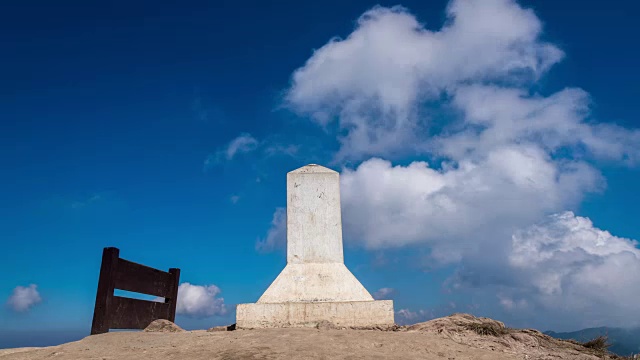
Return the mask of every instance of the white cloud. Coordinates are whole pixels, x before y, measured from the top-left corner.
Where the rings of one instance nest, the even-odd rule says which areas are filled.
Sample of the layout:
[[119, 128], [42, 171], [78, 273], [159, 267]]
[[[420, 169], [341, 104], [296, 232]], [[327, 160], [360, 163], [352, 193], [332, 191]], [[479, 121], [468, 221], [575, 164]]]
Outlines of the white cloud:
[[607, 123], [594, 124], [589, 117], [589, 95], [581, 89], [565, 89], [550, 96], [531, 95], [523, 89], [501, 87], [494, 85], [468, 85], [458, 87], [453, 93], [452, 105], [462, 113], [462, 124], [458, 124], [458, 131], [451, 134], [441, 135], [427, 145], [430, 152], [439, 153], [455, 160], [471, 157], [476, 158], [488, 153], [498, 147], [513, 144], [534, 144], [550, 154], [557, 155], [560, 150], [567, 152], [561, 156], [576, 158], [593, 158], [607, 160], [623, 161], [632, 164], [636, 163], [640, 154], [640, 131], [626, 129]]
[[401, 309], [396, 311], [397, 319], [397, 323], [401, 325], [411, 324], [419, 322], [425, 321], [434, 317], [432, 312], [422, 309], [416, 311], [412, 311], [408, 309]]
[[510, 146], [493, 150], [482, 161], [474, 162], [469, 160], [459, 163], [456, 167], [432, 168], [425, 162], [415, 162], [407, 166], [394, 166], [388, 161], [375, 158], [364, 162], [355, 170], [344, 169], [341, 178], [343, 224], [346, 237], [360, 241], [370, 249], [394, 247], [416, 244], [429, 244], [434, 258], [443, 262], [458, 261], [466, 250], [479, 247], [478, 235], [490, 241], [492, 237], [510, 235], [514, 229], [530, 224], [544, 214], [577, 204], [585, 191], [597, 189], [600, 179], [598, 173], [588, 166], [578, 163], [555, 164], [546, 154], [536, 147]]
[[232, 140], [222, 148], [218, 149], [215, 153], [208, 155], [204, 163], [204, 169], [206, 170], [223, 161], [232, 161], [237, 155], [260, 151], [265, 156], [269, 156], [284, 155], [294, 157], [298, 152], [301, 146], [293, 144], [284, 144], [276, 142], [274, 138], [269, 138], [259, 141], [249, 133], [243, 133]]
[[[430, 320], [439, 317], [448, 316], [453, 312], [457, 311], [458, 306], [455, 302], [451, 301], [449, 302], [438, 305], [429, 309], [419, 309], [415, 311], [405, 308], [396, 311], [396, 322], [401, 325], [413, 324]], [[458, 310], [461, 311], [473, 312], [477, 309], [475, 304], [469, 304], [465, 310]]]
[[19, 312], [23, 312], [28, 310], [34, 306], [42, 301], [41, 297], [37, 289], [37, 285], [31, 284], [26, 287], [21, 286], [17, 286], [13, 291], [7, 302], [8, 305], [15, 311]]
[[391, 288], [381, 288], [373, 294], [374, 299], [380, 300], [381, 299], [388, 299], [395, 293], [395, 289]]
[[545, 221], [518, 231], [513, 235], [508, 260], [512, 270], [520, 272], [519, 277], [529, 285], [523, 288], [519, 287], [510, 288], [509, 299], [513, 302], [534, 301], [537, 308], [543, 308], [546, 313], [571, 314], [575, 316], [582, 314], [590, 314], [590, 321], [594, 324], [614, 323], [623, 326], [640, 326], [640, 317], [634, 315], [640, 313], [640, 250], [636, 241], [615, 236], [594, 226], [588, 218], [576, 216], [571, 212], [565, 212], [548, 217]]
[[186, 282], [179, 285], [176, 314], [197, 317], [205, 317], [226, 314], [227, 310], [223, 298], [217, 296], [222, 292], [216, 285], [204, 285], [206, 286], [195, 285]]
[[229, 161], [233, 159], [237, 155], [247, 153], [254, 151], [258, 148], [259, 142], [251, 134], [243, 133], [229, 142], [227, 145], [217, 151], [216, 153], [208, 155], [204, 162], [204, 169], [205, 171], [224, 160]]
[[[640, 131], [632, 132], [611, 124], [587, 125], [589, 94], [579, 89], [566, 89], [546, 98], [539, 95], [530, 95], [525, 86], [536, 80], [564, 56], [560, 49], [539, 39], [542, 31], [541, 22], [531, 10], [522, 8], [513, 0], [453, 0], [447, 8], [448, 23], [438, 31], [427, 30], [407, 9], [375, 7], [361, 16], [354, 31], [345, 40], [335, 38], [315, 52], [305, 65], [294, 72], [286, 100], [292, 109], [324, 125], [336, 118], [346, 135], [340, 138], [341, 149], [336, 158], [360, 160], [368, 156], [383, 156], [424, 151], [438, 154], [443, 146], [444, 155], [462, 155], [473, 146], [498, 146], [505, 142], [544, 138], [544, 143], [551, 151], [567, 145], [587, 146], [594, 155], [602, 158], [637, 162], [640, 151]], [[425, 102], [439, 99], [443, 93], [452, 98], [452, 105], [465, 113], [465, 130], [443, 141], [425, 142], [431, 120], [424, 108]], [[477, 128], [484, 128], [480, 137]], [[501, 85], [480, 85], [489, 83]]]
[[[343, 222], [346, 241], [355, 241], [372, 250], [414, 245], [428, 247], [433, 264], [457, 264], [460, 270], [451, 282], [456, 289], [491, 293], [491, 302], [508, 310], [545, 310], [535, 314], [538, 320], [578, 327], [590, 321], [605, 325], [629, 325], [639, 311], [628, 299], [637, 299], [638, 284], [630, 276], [639, 264], [631, 242], [608, 235], [565, 210], [577, 209], [585, 194], [604, 190], [605, 181], [596, 166], [601, 160], [635, 165], [640, 158], [640, 131], [598, 122], [591, 117], [589, 93], [571, 87], [548, 95], [534, 92], [537, 80], [564, 56], [560, 48], [540, 40], [542, 25], [535, 13], [511, 0], [452, 0], [447, 9], [447, 23], [438, 31], [427, 30], [407, 9], [375, 7], [363, 14], [353, 32], [345, 39], [334, 39], [316, 51], [304, 66], [295, 71], [286, 99], [288, 107], [324, 126], [335, 120], [339, 125], [337, 161], [366, 161], [343, 169], [341, 179]], [[402, 154], [421, 155], [430, 161], [415, 161], [406, 166], [395, 165], [381, 157], [393, 158]], [[275, 222], [266, 239], [283, 238], [284, 219]], [[544, 242], [547, 227], [563, 229], [565, 235], [553, 237], [552, 245]], [[605, 251], [587, 243], [604, 240]], [[572, 227], [564, 225], [582, 222], [582, 230]], [[412, 317], [408, 309], [399, 316]], [[566, 250], [549, 250], [546, 246], [558, 247]], [[561, 304], [577, 304], [572, 309]], [[534, 267], [527, 270], [519, 263]], [[543, 222], [551, 214], [553, 221]]]
[[245, 153], [250, 152], [254, 150], [258, 147], [258, 141], [254, 137], [247, 133], [244, 133], [232, 140], [226, 147], [223, 151], [224, 156], [227, 160], [231, 160], [237, 154]]
[[234, 204], [238, 204], [236, 203], [240, 200], [240, 196], [236, 195], [232, 195], [230, 198], [230, 201]]
[[400, 309], [395, 313], [405, 319], [409, 320], [417, 318], [418, 314], [415, 312], [413, 312], [408, 309]]
[[277, 208], [272, 218], [271, 225], [266, 237], [263, 239], [259, 239], [256, 244], [256, 250], [263, 252], [268, 252], [273, 250], [278, 247], [284, 246], [286, 243], [287, 228], [286, 227], [286, 208]]
[[311, 116], [323, 126], [337, 117], [341, 127], [349, 132], [341, 141], [343, 147], [337, 157], [359, 159], [367, 155], [385, 155], [400, 150], [413, 136], [420, 124], [418, 117], [420, 104], [426, 100], [439, 97], [440, 92], [471, 81], [496, 80], [518, 81], [537, 77], [563, 57], [562, 51], [550, 44], [539, 41], [541, 25], [535, 14], [508, 0], [489, 0], [485, 1], [457, 0], [451, 2], [447, 10], [448, 23], [438, 31], [429, 31], [407, 10], [401, 7], [375, 7], [361, 16], [354, 31], [344, 40], [335, 38], [314, 53], [304, 66], [293, 73], [292, 84], [287, 96], [288, 105], [297, 112]]

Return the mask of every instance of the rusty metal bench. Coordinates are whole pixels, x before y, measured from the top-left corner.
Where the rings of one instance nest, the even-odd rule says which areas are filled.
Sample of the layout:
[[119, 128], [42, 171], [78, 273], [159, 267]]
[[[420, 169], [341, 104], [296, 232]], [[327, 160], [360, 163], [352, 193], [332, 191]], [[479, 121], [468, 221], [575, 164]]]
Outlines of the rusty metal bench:
[[[175, 318], [180, 269], [172, 268], [167, 272], [155, 269], [120, 258], [118, 248], [109, 247], [104, 249], [103, 253], [91, 331], [91, 335], [105, 333], [112, 329], [143, 329], [156, 319], [164, 319], [174, 322]], [[165, 298], [164, 302], [156, 302], [123, 297], [114, 295], [115, 289], [141, 293]]]

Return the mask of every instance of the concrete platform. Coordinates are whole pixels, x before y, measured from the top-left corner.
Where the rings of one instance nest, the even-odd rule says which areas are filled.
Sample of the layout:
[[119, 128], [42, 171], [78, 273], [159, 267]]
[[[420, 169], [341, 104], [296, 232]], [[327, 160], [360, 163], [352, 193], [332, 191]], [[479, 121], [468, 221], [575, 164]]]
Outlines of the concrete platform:
[[302, 302], [238, 304], [236, 308], [236, 327], [245, 329], [258, 328], [305, 327], [313, 327], [322, 321], [327, 321], [338, 326], [352, 326], [359, 327], [393, 325], [394, 321], [393, 301], [389, 300], [373, 301], [327, 302]]

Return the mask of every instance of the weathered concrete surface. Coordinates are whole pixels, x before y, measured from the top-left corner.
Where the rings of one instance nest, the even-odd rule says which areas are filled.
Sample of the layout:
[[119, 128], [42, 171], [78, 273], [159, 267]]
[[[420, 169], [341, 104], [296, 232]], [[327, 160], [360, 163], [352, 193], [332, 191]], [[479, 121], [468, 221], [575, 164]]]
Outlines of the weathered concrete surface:
[[370, 294], [344, 265], [341, 220], [339, 175], [336, 171], [317, 165], [311, 164], [287, 173], [287, 265], [258, 301], [258, 303], [275, 303], [319, 301], [317, 302], [374, 301]]
[[258, 301], [257, 303], [281, 303], [294, 301], [309, 302], [322, 302], [371, 301], [375, 300], [343, 263], [320, 263], [318, 264], [288, 264]]
[[312, 164], [287, 173], [287, 265], [284, 269], [255, 304], [241, 304], [237, 306], [236, 321], [239, 327], [284, 327], [313, 326], [322, 321], [328, 321], [341, 326], [361, 326], [392, 325], [394, 322], [393, 301], [376, 301], [364, 287], [344, 265], [341, 220], [339, 175], [336, 171]]
[[297, 327], [314, 327], [322, 321], [327, 321], [338, 326], [352, 327], [386, 325], [394, 325], [393, 301], [388, 300], [378, 301], [342, 302], [296, 302], [261, 304], [241, 304], [237, 306], [237, 327], [241, 329], [262, 328]]
[[312, 164], [287, 173], [287, 264], [304, 263], [344, 263], [343, 250], [340, 199], [339, 175], [336, 171], [317, 165]]

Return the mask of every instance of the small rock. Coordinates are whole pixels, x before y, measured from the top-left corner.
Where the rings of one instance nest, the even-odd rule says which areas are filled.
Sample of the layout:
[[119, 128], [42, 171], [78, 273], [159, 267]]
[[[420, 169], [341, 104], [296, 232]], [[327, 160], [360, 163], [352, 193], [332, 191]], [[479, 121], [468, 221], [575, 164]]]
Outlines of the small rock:
[[146, 332], [184, 332], [184, 330], [172, 322], [164, 319], [158, 319], [150, 323], [144, 330]]
[[236, 330], [236, 324], [230, 324], [232, 325], [224, 326], [216, 326], [208, 329], [207, 332], [229, 331], [233, 331]]

